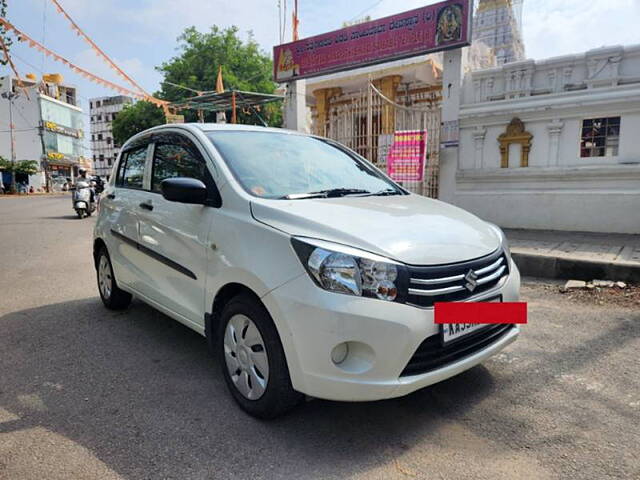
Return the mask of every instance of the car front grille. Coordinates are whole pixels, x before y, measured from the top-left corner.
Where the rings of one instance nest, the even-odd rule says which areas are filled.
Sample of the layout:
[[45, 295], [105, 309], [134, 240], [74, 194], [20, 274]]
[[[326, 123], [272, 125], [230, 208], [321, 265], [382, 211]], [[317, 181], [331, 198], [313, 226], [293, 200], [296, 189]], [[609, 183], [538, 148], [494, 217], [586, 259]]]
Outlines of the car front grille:
[[440, 334], [433, 335], [429, 337], [422, 342], [401, 374], [401, 377], [406, 376], [422, 374], [445, 366], [479, 351], [490, 345], [499, 339], [515, 326], [512, 324], [498, 324], [489, 326], [453, 342], [452, 344], [443, 346], [441, 342]]
[[437, 302], [464, 301], [470, 297], [486, 292], [497, 286], [509, 272], [509, 268], [507, 258], [503, 250], [499, 249], [494, 253], [478, 259], [453, 264], [433, 266], [408, 266], [409, 283], [406, 296], [406, 303], [421, 307], [431, 307]]

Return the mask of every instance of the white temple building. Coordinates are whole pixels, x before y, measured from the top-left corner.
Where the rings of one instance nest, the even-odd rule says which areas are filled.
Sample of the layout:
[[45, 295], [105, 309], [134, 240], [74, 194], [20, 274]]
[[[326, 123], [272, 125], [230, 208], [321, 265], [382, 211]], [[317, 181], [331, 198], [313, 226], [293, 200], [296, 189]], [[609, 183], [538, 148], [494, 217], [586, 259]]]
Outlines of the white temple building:
[[459, 121], [460, 131], [458, 166], [441, 170], [440, 199], [463, 207], [503, 227], [601, 232], [640, 233], [640, 82], [640, 45], [601, 48], [578, 54], [539, 60], [527, 60], [467, 73], [463, 80]]
[[497, 65], [518, 61], [525, 59], [525, 50], [522, 35], [522, 0], [480, 0], [474, 14], [473, 27], [473, 45], [483, 44], [487, 46], [495, 57]]

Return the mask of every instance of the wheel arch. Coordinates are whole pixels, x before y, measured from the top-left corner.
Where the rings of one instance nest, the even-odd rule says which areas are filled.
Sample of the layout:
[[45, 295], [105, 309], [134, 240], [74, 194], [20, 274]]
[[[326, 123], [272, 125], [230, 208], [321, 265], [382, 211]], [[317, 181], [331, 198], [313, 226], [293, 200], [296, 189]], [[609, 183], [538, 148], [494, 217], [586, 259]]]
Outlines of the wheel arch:
[[98, 260], [99, 260], [98, 256], [101, 249], [103, 248], [107, 249], [107, 248], [106, 244], [102, 238], [99, 237], [94, 240], [93, 247], [93, 252], [94, 266], [97, 270]]
[[239, 282], [230, 282], [221, 287], [217, 292], [214, 298], [212, 305], [211, 313], [205, 313], [205, 335], [210, 351], [213, 353], [215, 349], [216, 339], [216, 334], [222, 312], [225, 306], [231, 299], [240, 294], [246, 294], [252, 297], [264, 307], [267, 312], [268, 310], [256, 292], [249, 287]]

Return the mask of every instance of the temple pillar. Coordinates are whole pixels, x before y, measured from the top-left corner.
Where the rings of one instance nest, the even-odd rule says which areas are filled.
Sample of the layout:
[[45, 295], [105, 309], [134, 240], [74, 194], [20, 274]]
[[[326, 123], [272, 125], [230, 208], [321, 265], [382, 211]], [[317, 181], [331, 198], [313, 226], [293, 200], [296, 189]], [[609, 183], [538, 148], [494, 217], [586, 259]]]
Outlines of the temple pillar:
[[[381, 92], [383, 96], [393, 102], [396, 102], [398, 87], [403, 77], [399, 75], [390, 75], [377, 79], [373, 81], [374, 86]], [[381, 131], [382, 134], [391, 134], [395, 132], [395, 107], [387, 102], [384, 102], [382, 108]]]
[[327, 133], [327, 125], [329, 116], [330, 104], [332, 98], [341, 95], [343, 89], [339, 88], [323, 88], [312, 91], [315, 98], [315, 102], [317, 117], [317, 121], [314, 129], [314, 133], [325, 137]]

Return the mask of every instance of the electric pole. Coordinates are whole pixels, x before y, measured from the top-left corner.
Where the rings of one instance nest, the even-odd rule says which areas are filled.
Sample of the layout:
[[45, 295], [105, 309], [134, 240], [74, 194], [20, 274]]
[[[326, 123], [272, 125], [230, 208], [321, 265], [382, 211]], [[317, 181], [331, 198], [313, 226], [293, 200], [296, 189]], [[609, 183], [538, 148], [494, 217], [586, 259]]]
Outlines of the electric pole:
[[8, 100], [9, 104], [9, 117], [10, 139], [10, 158], [12, 166], [11, 171], [10, 191], [14, 194], [16, 190], [15, 179], [15, 166], [16, 158], [15, 145], [15, 141], [12, 106], [13, 108], [13, 100], [19, 95], [14, 92], [5, 92], [0, 95], [4, 98]]

